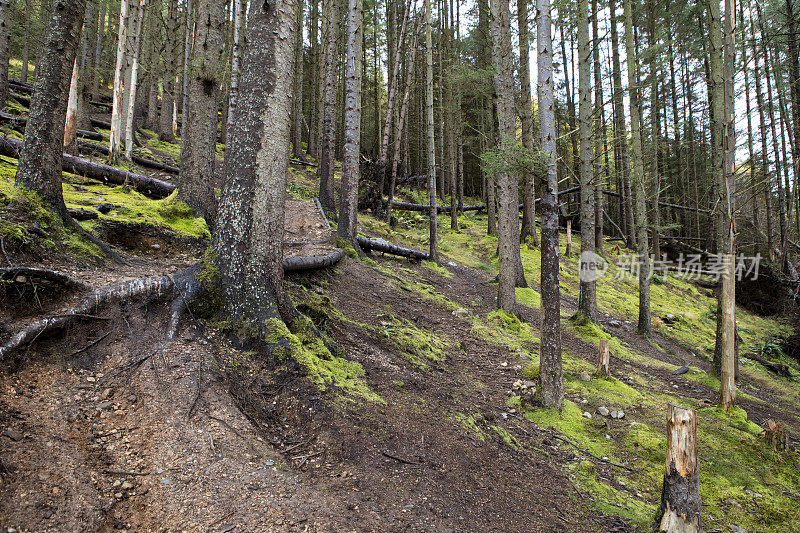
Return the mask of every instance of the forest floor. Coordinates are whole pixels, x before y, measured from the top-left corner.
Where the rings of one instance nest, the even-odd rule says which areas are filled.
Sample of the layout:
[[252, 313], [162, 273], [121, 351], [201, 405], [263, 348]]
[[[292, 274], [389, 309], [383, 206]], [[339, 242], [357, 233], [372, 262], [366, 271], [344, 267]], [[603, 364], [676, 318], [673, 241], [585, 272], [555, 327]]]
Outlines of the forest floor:
[[[495, 311], [496, 239], [485, 235], [486, 215], [473, 213], [459, 218], [460, 230], [449, 230], [449, 217], [440, 217], [442, 265], [374, 255], [313, 273], [286, 275], [292, 300], [342, 351], [326, 357], [306, 351], [295, 361], [275, 361], [222, 321], [190, 317], [176, 342], [164, 342], [170, 303], [156, 299], [128, 302], [77, 322], [63, 334], [42, 338], [21, 350], [0, 376], [0, 526], [13, 531], [621, 531], [648, 530], [657, 509], [664, 466], [666, 405], [671, 402], [697, 409], [703, 518], [706, 530], [795, 531], [800, 527], [800, 458], [795, 450], [800, 427], [798, 363], [781, 355], [777, 341], [792, 331], [788, 321], [738, 310], [742, 349], [791, 366], [794, 378], [777, 377], [758, 364], [742, 357], [738, 407], [726, 414], [715, 407], [720, 383], [709, 374], [709, 347], [713, 349], [715, 300], [708, 290], [670, 274], [652, 285], [656, 331], [649, 341], [635, 334], [636, 284], [615, 264], [598, 284], [599, 325], [578, 327], [568, 319], [576, 310], [578, 287], [576, 257], [562, 257], [562, 308], [566, 401], [561, 413], [525, 403], [538, 371], [539, 250], [523, 245], [523, 259], [530, 288], [517, 290], [519, 303], [514, 316]], [[96, 250], [56, 227], [11, 186], [15, 160], [3, 157], [0, 161], [0, 232], [5, 262], [55, 269], [98, 287], [129, 279], [176, 272], [202, 259], [208, 232], [172, 199], [150, 200], [124, 187], [109, 188], [65, 173], [64, 193], [70, 208], [108, 203], [118, 206], [84, 225], [139, 262], [126, 267], [95, 259]], [[55, 315], [81, 296], [80, 291], [20, 280], [5, 285], [0, 340], [41, 315]], [[307, 202], [317, 187], [311, 169], [291, 168], [286, 192], [293, 199], [286, 241], [315, 241], [327, 238]], [[427, 218], [417, 213], [399, 213], [395, 229], [365, 213], [358, 218], [363, 234], [426, 250]], [[777, 453], [759, 433], [769, 419], [788, 426], [791, 451]], [[612, 377], [593, 374], [599, 339], [610, 340]], [[151, 157], [176, 159], [175, 145], [147, 140]], [[622, 419], [603, 415], [605, 409], [624, 412]], [[407, 200], [421, 200], [419, 192], [406, 191]]]

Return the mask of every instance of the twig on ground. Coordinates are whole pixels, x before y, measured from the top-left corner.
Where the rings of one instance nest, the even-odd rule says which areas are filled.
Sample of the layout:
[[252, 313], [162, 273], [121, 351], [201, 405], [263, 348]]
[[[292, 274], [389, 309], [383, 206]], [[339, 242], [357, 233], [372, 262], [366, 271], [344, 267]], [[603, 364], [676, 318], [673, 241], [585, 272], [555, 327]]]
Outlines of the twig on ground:
[[198, 369], [198, 375], [197, 382], [196, 393], [188, 411], [186, 417], [188, 420], [191, 416], [196, 406], [200, 396], [201, 390], [202, 368], [202, 357], [199, 362]]
[[414, 461], [403, 458], [392, 454], [384, 450], [382, 452], [383, 457], [384, 456], [393, 459], [401, 463], [413, 465], [420, 464], [418, 461]]
[[100, 342], [109, 336], [112, 333], [109, 331], [104, 335], [96, 339], [87, 345], [72, 353], [67, 357], [69, 358], [73, 357], [87, 350]]
[[587, 450], [581, 448], [576, 444], [568, 439], [559, 436], [552, 433], [550, 435], [551, 437], [569, 444], [574, 447], [579, 451], [601, 462], [632, 472], [636, 473], [636, 470], [630, 467], [620, 464], [611, 461], [607, 459], [604, 459], [593, 454]]
[[10, 268], [14, 266], [6, 252], [4, 245], [4, 240], [1, 236], [0, 239], [0, 248]]
[[105, 470], [104, 473], [108, 475], [131, 476], [143, 476], [148, 475], [148, 472], [141, 472], [125, 471], [109, 470]]

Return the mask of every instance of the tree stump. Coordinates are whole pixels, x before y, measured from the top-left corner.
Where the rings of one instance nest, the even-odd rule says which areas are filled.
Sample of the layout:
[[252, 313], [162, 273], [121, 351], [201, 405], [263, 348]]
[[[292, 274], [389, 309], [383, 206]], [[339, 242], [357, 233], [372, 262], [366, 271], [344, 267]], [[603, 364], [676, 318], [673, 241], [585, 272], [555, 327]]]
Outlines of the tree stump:
[[695, 411], [672, 404], [668, 404], [667, 419], [667, 445], [666, 464], [658, 522], [660, 531], [675, 533], [692, 533], [700, 531], [701, 499], [699, 488], [698, 453], [696, 433], [696, 416]]
[[572, 246], [572, 220], [567, 218], [566, 225], [566, 241], [565, 256], [567, 257], [571, 256]]
[[609, 340], [601, 339], [599, 344], [598, 363], [598, 373], [603, 376], [610, 376], [610, 363]]

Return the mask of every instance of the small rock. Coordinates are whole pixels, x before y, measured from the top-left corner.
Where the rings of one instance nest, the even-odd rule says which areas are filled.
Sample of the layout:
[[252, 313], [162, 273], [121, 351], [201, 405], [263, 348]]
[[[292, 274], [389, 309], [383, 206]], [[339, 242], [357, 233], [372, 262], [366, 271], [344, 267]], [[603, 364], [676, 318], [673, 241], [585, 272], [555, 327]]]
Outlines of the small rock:
[[585, 418], [590, 419], [592, 418], [592, 415], [588, 412], [583, 412], [583, 415], [581, 415]]
[[114, 494], [114, 497], [117, 499], [121, 499], [123, 498], [123, 494], [124, 493], [118, 492]]
[[609, 326], [616, 328], [622, 327], [621, 326], [622, 324], [617, 320], [612, 320], [609, 322]]
[[118, 479], [113, 482], [112, 487], [114, 487], [115, 488], [120, 486], [121, 485], [121, 481]]
[[508, 367], [508, 362], [505, 362], [505, 361], [499, 364], [500, 367], [504, 368]]
[[124, 490], [129, 490], [133, 488], [135, 486], [130, 481], [126, 481], [122, 483], [121, 488]]
[[92, 376], [89, 376], [85, 379], [90, 383], [94, 383], [96, 380], [96, 378]]
[[609, 416], [610, 412], [608, 408], [604, 406], [597, 407], [597, 411], [600, 415], [605, 417]]
[[729, 529], [734, 533], [748, 533], [748, 530], [740, 526], [736, 525], [728, 525]]
[[468, 310], [464, 308], [455, 309], [452, 313], [453, 316], [459, 317], [461, 318], [469, 316], [473, 314]]
[[515, 390], [522, 388], [523, 384], [521, 380], [518, 379], [512, 384], [512, 388]]
[[448, 261], [447, 264], [448, 266], [452, 267], [456, 267], [457, 265], [456, 263], [452, 261]]
[[580, 380], [586, 382], [591, 381], [591, 376], [588, 371], [585, 370], [580, 373]]
[[535, 381], [534, 381], [527, 380], [522, 382], [522, 386], [525, 388], [533, 388], [537, 385]]
[[675, 370], [672, 374], [675, 375], [681, 375], [687, 373], [689, 370], [689, 365], [687, 364]]
[[169, 485], [173, 483], [172, 479], [167, 477], [168, 478], [162, 478], [160, 481], [161, 484]]
[[8, 429], [4, 431], [3, 430], [3, 435], [15, 442], [22, 440], [23, 436], [23, 434], [19, 432], [12, 429]]
[[38, 479], [41, 481], [46, 481], [49, 477], [49, 475], [48, 474], [44, 472], [40, 472], [38, 475]]
[[612, 410], [610, 414], [612, 419], [621, 419], [625, 416], [623, 411], [621, 410]]
[[96, 410], [101, 411], [111, 408], [113, 406], [113, 402], [109, 401], [105, 401], [98, 404]]
[[161, 245], [159, 244], [153, 244], [152, 243], [151, 248], [155, 250], [159, 250], [161, 247]]
[[105, 388], [101, 393], [99, 397], [100, 400], [102, 401], [106, 400], [111, 396], [112, 392], [113, 392], [111, 388]]

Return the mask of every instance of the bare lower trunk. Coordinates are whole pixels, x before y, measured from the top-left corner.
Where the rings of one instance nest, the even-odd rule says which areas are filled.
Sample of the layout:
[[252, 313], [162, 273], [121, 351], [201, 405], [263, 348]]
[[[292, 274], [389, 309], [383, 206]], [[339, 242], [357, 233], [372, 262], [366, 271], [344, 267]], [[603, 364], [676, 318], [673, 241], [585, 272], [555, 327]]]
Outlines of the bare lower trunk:
[[67, 105], [63, 143], [63, 148], [65, 152], [73, 153], [77, 137], [78, 107], [78, 64], [76, 60], [73, 66], [70, 83], [67, 101]]
[[324, 82], [322, 111], [320, 153], [318, 172], [320, 182], [319, 197], [320, 202], [324, 209], [329, 215], [336, 213], [334, 185], [335, 126], [337, 106], [338, 51], [339, 29], [339, 0], [326, 0], [326, 9], [322, 9], [326, 24], [326, 38]]
[[558, 227], [558, 179], [556, 169], [556, 136], [554, 118], [552, 48], [550, 6], [550, 0], [537, 0], [538, 102], [540, 111], [541, 148], [547, 158], [547, 172], [540, 186], [542, 208], [541, 215], [541, 304], [542, 308], [541, 349], [539, 380], [542, 404], [546, 407], [562, 409], [564, 389], [562, 367], [560, 309]]
[[163, 64], [162, 91], [159, 131], [159, 140], [174, 143], [176, 139], [173, 130], [173, 118], [175, 107], [175, 79], [178, 23], [177, 14], [177, 0], [168, 0], [165, 47]]
[[0, 110], [5, 108], [7, 99], [9, 94], [9, 72], [10, 50], [10, 18], [11, 13], [10, 4], [10, 0], [0, 0]]
[[431, 26], [431, 0], [424, 0], [425, 18], [426, 72], [425, 97], [425, 115], [426, 121], [428, 174], [429, 214], [430, 227], [429, 232], [430, 261], [438, 263], [439, 259], [438, 252], [438, 226], [436, 200], [437, 189], [436, 166], [435, 133], [433, 106], [433, 50]]
[[130, 75], [126, 89], [127, 99], [126, 98], [127, 110], [124, 116], [125, 122], [124, 126], [125, 136], [125, 158], [131, 160], [134, 142], [135, 105], [137, 98], [139, 63], [139, 55], [141, 47], [142, 28], [147, 0], [141, 0], [138, 10], [132, 44], [130, 63]]
[[122, 140], [122, 112], [124, 92], [124, 81], [125, 59], [129, 10], [129, 0], [121, 0], [116, 58], [114, 73], [113, 90], [113, 99], [111, 123], [109, 143], [109, 159], [113, 160], [119, 157]]
[[[520, 117], [522, 124], [522, 143], [527, 150], [534, 150], [535, 146], [534, 142], [531, 89], [529, 59], [529, 50], [530, 44], [529, 39], [528, 0], [517, 0], [519, 36], [520, 58], [519, 74], [521, 83]], [[534, 246], [538, 245], [538, 239], [535, 220], [535, 187], [533, 174], [527, 172], [523, 177], [523, 203], [522, 226], [520, 237], [523, 242], [528, 237]]]
[[[293, 119], [292, 130], [292, 143], [294, 156], [301, 161], [305, 161], [305, 152], [302, 145], [303, 105], [303, 39], [297, 39], [295, 54], [296, 55], [295, 62], [296, 67], [295, 80], [295, 89], [293, 93], [293, 108], [292, 115]], [[297, 0], [298, 6], [297, 5], [298, 28], [303, 28], [303, 17], [304, 11], [303, 0]]]
[[266, 326], [265, 319], [281, 318], [285, 321], [292, 321], [292, 308], [283, 286], [282, 251], [285, 187], [289, 161], [290, 107], [294, 68], [294, 48], [297, 35], [295, 0], [281, 0], [265, 4], [252, 2], [248, 19], [247, 46], [244, 54], [239, 102], [232, 117], [225, 163], [227, 179], [223, 187], [213, 239], [214, 260], [219, 270], [219, 285], [224, 305], [233, 318], [248, 322], [263, 332]]
[[28, 121], [18, 164], [15, 183], [37, 193], [49, 205], [63, 217], [67, 217], [62, 191], [61, 178], [61, 164], [68, 93], [78, 46], [78, 38], [85, 7], [84, 0], [55, 0], [37, 65]]
[[201, 216], [213, 227], [216, 210], [214, 167], [216, 149], [218, 118], [218, 107], [220, 96], [220, 78], [223, 67], [224, 5], [216, 0], [197, 0], [198, 21], [195, 38], [195, 53], [192, 60], [189, 84], [189, 103], [184, 112], [185, 135], [182, 139], [182, 153], [178, 195]]
[[348, 38], [347, 43], [345, 78], [344, 136], [345, 140], [342, 168], [341, 198], [337, 234], [342, 238], [352, 242], [356, 247], [357, 214], [360, 155], [362, 70], [361, 66], [363, 38], [362, 9], [362, 0], [349, 0], [347, 34]]

